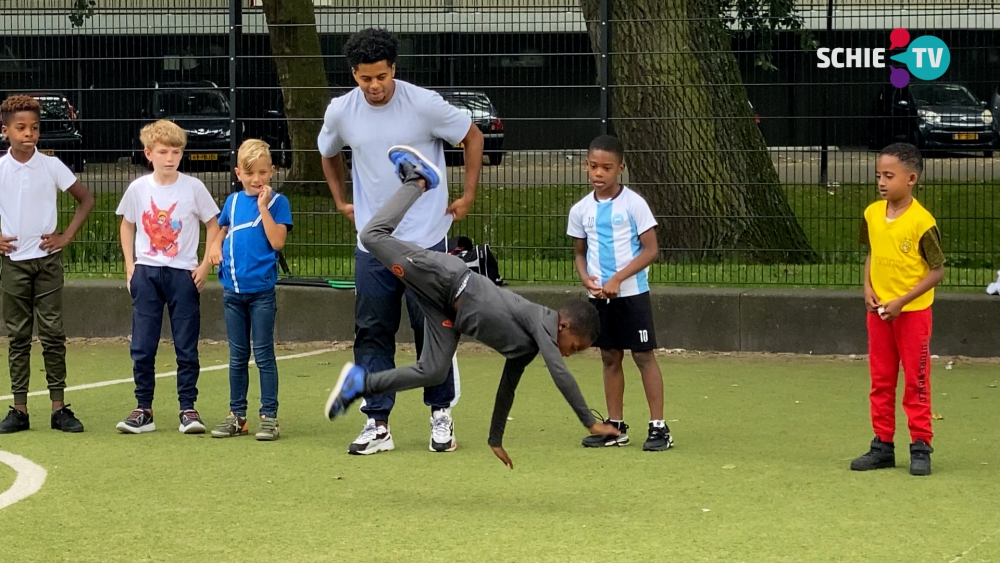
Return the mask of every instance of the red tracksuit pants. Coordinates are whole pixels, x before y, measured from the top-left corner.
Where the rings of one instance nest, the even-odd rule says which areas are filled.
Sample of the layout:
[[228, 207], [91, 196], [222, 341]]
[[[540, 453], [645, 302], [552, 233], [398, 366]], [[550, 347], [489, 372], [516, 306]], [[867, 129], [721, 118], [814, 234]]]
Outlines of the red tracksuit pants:
[[903, 407], [907, 416], [911, 442], [922, 440], [929, 445], [933, 435], [931, 424], [931, 386], [930, 377], [931, 367], [929, 345], [932, 329], [931, 308], [918, 311], [904, 312], [892, 322], [883, 321], [876, 313], [868, 313], [867, 318], [871, 383], [870, 402], [872, 423], [875, 435], [883, 442], [893, 442], [895, 430], [895, 401], [900, 363], [904, 373]]

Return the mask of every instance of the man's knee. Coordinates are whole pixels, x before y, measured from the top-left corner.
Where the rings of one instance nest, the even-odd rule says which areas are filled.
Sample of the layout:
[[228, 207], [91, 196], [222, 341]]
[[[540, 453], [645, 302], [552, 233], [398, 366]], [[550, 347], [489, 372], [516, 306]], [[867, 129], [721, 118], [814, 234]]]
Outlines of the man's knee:
[[440, 385], [446, 381], [448, 377], [448, 373], [451, 366], [450, 360], [446, 362], [428, 358], [428, 361], [421, 360], [421, 368], [427, 378], [428, 386]]

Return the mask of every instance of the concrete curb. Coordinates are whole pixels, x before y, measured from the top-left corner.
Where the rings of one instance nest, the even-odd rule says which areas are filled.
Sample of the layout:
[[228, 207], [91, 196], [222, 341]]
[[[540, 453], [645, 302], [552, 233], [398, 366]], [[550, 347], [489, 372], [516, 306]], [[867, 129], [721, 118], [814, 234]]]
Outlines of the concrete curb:
[[[741, 351], [828, 354], [867, 354], [865, 315], [860, 290], [811, 290], [663, 287], [651, 291], [658, 347], [710, 351]], [[278, 286], [276, 340], [293, 342], [353, 340], [354, 292], [316, 287]], [[1000, 298], [983, 294], [938, 292], [935, 304], [932, 349], [934, 354], [979, 357], [1000, 356], [1000, 331], [994, 329], [994, 321], [1000, 318]], [[128, 337], [131, 325], [131, 300], [122, 280], [70, 280], [64, 291], [65, 329], [69, 337]], [[221, 284], [209, 284], [202, 295], [202, 339], [226, 340]], [[581, 287], [525, 286], [513, 289], [530, 300], [554, 307], [570, 298], [583, 298]], [[414, 338], [404, 309], [398, 342], [412, 342]], [[163, 337], [170, 338], [169, 322], [165, 314]], [[7, 335], [1, 325], [0, 335]]]

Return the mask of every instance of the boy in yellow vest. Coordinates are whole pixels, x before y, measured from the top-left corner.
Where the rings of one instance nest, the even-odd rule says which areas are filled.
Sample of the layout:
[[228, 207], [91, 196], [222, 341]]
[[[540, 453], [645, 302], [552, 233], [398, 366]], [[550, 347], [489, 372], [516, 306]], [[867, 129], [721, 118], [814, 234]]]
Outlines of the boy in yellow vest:
[[900, 363], [904, 372], [903, 407], [907, 416], [910, 435], [910, 474], [929, 476], [932, 432], [931, 425], [930, 343], [932, 322], [931, 309], [935, 287], [944, 275], [944, 261], [940, 234], [934, 218], [911, 194], [922, 172], [922, 158], [915, 146], [899, 142], [885, 148], [877, 159], [876, 178], [882, 199], [870, 205], [865, 211], [860, 234], [862, 243], [870, 249], [864, 268], [864, 289], [869, 339], [869, 359], [872, 384], [870, 393], [871, 415], [875, 436], [869, 452], [851, 462], [851, 470], [861, 471], [894, 467], [895, 398]]

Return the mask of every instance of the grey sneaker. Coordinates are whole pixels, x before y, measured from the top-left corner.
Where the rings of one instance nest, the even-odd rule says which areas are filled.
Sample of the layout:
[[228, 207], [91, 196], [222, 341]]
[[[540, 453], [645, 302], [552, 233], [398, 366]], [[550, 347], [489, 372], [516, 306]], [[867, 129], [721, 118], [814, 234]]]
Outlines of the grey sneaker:
[[255, 436], [258, 441], [273, 441], [279, 439], [279, 426], [278, 421], [276, 418], [265, 416], [261, 416], [259, 429]]
[[211, 434], [213, 438], [224, 438], [247, 435], [248, 429], [247, 419], [230, 412], [226, 419], [221, 422], [212, 429]]

